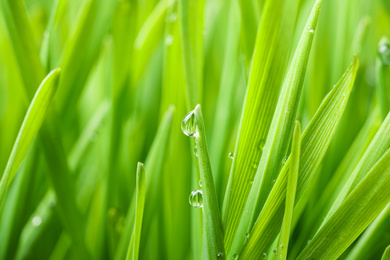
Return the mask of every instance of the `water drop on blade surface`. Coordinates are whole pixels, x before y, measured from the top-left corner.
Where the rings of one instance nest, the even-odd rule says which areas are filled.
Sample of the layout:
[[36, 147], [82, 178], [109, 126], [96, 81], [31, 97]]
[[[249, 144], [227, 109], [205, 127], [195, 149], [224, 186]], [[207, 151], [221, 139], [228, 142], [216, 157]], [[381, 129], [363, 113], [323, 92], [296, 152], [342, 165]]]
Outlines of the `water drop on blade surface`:
[[193, 111], [191, 111], [185, 116], [181, 123], [181, 128], [184, 134], [188, 136], [193, 136], [197, 134], [197, 128], [195, 116], [195, 112]]
[[200, 208], [203, 207], [203, 197], [202, 190], [194, 190], [196, 191], [192, 191], [190, 195], [189, 200], [190, 205], [196, 208]]
[[39, 216], [34, 216], [32, 220], [32, 225], [37, 227], [38, 226], [42, 223], [42, 218]]
[[232, 152], [228, 154], [228, 156], [230, 159], [234, 159], [234, 152], [233, 154]]
[[174, 38], [174, 36], [172, 35], [167, 35], [165, 39], [165, 44], [169, 46], [172, 45]]

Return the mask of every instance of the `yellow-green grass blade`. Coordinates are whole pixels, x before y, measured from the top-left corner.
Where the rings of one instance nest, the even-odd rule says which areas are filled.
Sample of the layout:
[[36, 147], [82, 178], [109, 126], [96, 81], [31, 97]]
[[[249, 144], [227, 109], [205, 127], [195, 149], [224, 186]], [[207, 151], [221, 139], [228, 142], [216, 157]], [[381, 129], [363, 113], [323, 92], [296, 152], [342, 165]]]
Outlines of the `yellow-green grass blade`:
[[142, 226], [143, 215], [144, 211], [145, 197], [145, 171], [144, 167], [142, 163], [138, 163], [137, 169], [136, 182], [136, 195], [135, 212], [134, 229], [133, 234], [131, 240], [132, 241], [129, 245], [127, 256], [127, 260], [131, 259], [138, 260], [139, 256], [139, 249], [140, 241]]
[[280, 259], [285, 260], [287, 257], [288, 248], [290, 236], [294, 205], [295, 205], [295, 196], [297, 184], [299, 168], [299, 164], [301, 143], [301, 126], [298, 120], [295, 125], [295, 128], [293, 136], [291, 155], [291, 167], [289, 171], [287, 185], [286, 197], [285, 210], [281, 232], [277, 248], [278, 248], [277, 252], [276, 259]]
[[[174, 113], [174, 108], [170, 107], [162, 119], [158, 130], [145, 162], [146, 169], [144, 170], [149, 173], [146, 177], [146, 195], [145, 208], [142, 233], [148, 234], [153, 218], [159, 209], [160, 204], [158, 199], [160, 195], [159, 191], [160, 189], [162, 176], [161, 175], [165, 156], [161, 156], [161, 154], [166, 154]], [[135, 214], [135, 197], [134, 194], [126, 216], [125, 225], [124, 229], [119, 241], [115, 255], [115, 259], [125, 259], [128, 247], [131, 239]], [[140, 257], [142, 258], [142, 242], [141, 240], [141, 253]], [[145, 235], [141, 235], [142, 239], [147, 239]]]
[[388, 246], [384, 252], [382, 257], [381, 260], [390, 260], [390, 246]]
[[202, 213], [203, 211], [203, 228], [205, 237], [203, 238], [204, 244], [207, 243], [207, 250], [204, 250], [203, 255], [204, 259], [212, 259], [224, 257], [225, 253], [223, 238], [223, 234], [221, 218], [212, 173], [207, 146], [205, 129], [203, 117], [200, 105], [197, 105], [193, 111], [195, 119], [197, 132], [195, 135], [197, 148], [197, 153], [199, 166], [200, 178], [202, 182], [203, 202]]
[[345, 259], [350, 260], [361, 259], [365, 258], [370, 259], [378, 259], [380, 255], [385, 249], [388, 245], [388, 231], [390, 228], [390, 203], [386, 207], [362, 234], [357, 242]]
[[380, 42], [378, 48], [378, 55], [376, 63], [377, 81], [377, 90], [378, 98], [381, 110], [382, 118], [386, 117], [390, 110], [390, 70], [390, 41], [385, 37], [383, 37]]
[[244, 211], [245, 203], [251, 188], [250, 181], [254, 178], [274, 112], [276, 107], [277, 99], [288, 63], [289, 59], [297, 5], [296, 1], [284, 0], [279, 0], [275, 1], [267, 1], [265, 5], [261, 20], [261, 24], [258, 30], [246, 95], [234, 153], [235, 157], [232, 165], [225, 196], [222, 215], [223, 215], [223, 224], [225, 228], [225, 248], [228, 255], [236, 234], [237, 228]]
[[390, 145], [390, 113], [389, 113], [367, 149], [356, 167], [349, 177], [347, 182], [339, 193], [339, 194], [328, 213], [324, 222], [324, 224], [328, 218], [334, 213], [352, 191], [379, 159], [386, 152]]
[[205, 0], [178, 0], [179, 14], [179, 21], [183, 58], [184, 72], [186, 83], [186, 93], [188, 105], [188, 108], [192, 108], [201, 102], [202, 98], [203, 76], [203, 38], [202, 33], [203, 27]]
[[[359, 64], [357, 57], [355, 57], [354, 61], [340, 80], [325, 98], [322, 103], [317, 112], [308, 125], [302, 135], [300, 164], [299, 168], [298, 181], [296, 196], [296, 203], [298, 203], [301, 196], [313, 178], [324, 156], [343, 114], [354, 82]], [[290, 166], [290, 160], [287, 160], [259, 216], [241, 253], [242, 257], [254, 258], [259, 257], [266, 252], [279, 232], [282, 221], [284, 209], [283, 204], [285, 197], [287, 177]]]
[[297, 259], [337, 259], [348, 247], [364, 230], [385, 207], [390, 201], [390, 191], [388, 187], [390, 184], [390, 150], [388, 150], [349, 195], [340, 206], [337, 210], [326, 222], [298, 257]]
[[245, 240], [245, 234], [249, 233], [251, 228], [266, 200], [275, 180], [276, 180], [280, 170], [285, 162], [290, 141], [294, 125], [294, 122], [298, 108], [299, 101], [302, 90], [304, 77], [314, 35], [320, 12], [321, 1], [316, 1], [309, 17], [288, 72], [279, 99], [267, 138], [265, 144], [264, 149], [254, 180], [249, 180], [249, 184], [251, 188], [244, 210], [245, 214], [241, 218], [233, 245], [232, 250], [232, 254], [240, 251]]
[[1, 206], [6, 190], [13, 179], [16, 172], [19, 167], [42, 125], [58, 87], [60, 73], [60, 69], [55, 69], [45, 78], [39, 87], [31, 103], [19, 132], [0, 183], [0, 204]]

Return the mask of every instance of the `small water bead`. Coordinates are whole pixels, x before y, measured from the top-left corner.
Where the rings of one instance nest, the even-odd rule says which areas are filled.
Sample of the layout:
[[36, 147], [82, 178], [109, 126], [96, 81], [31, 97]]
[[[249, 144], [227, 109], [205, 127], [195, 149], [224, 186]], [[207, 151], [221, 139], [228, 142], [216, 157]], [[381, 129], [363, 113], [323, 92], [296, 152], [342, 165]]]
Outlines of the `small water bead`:
[[172, 35], [167, 35], [165, 39], [165, 44], [169, 46], [172, 45], [174, 38], [174, 36]]
[[197, 158], [198, 157], [198, 153], [197, 146], [196, 144], [194, 147], [194, 154]]
[[378, 51], [380, 58], [385, 65], [389, 65], [390, 63], [390, 45], [387, 43], [383, 43], [379, 45], [378, 50]]
[[274, 249], [273, 252], [275, 255], [277, 253], [277, 249]]
[[203, 181], [199, 180], [199, 186], [202, 187], [202, 182]]
[[232, 152], [228, 154], [228, 158], [232, 159], [233, 161], [234, 157], [234, 152], [233, 154]]
[[281, 243], [280, 248], [283, 248], [285, 246], [282, 244]]
[[314, 33], [314, 31], [315, 30], [311, 29], [310, 28], [309, 33]]
[[42, 223], [42, 218], [39, 216], [34, 216], [32, 219], [32, 225], [37, 227], [38, 226]]
[[238, 254], [234, 254], [233, 256], [233, 260], [238, 260], [239, 259], [239, 255]]
[[258, 165], [256, 162], [252, 162], [252, 167], [253, 169], [257, 169]]
[[203, 207], [203, 199], [202, 190], [194, 190], [196, 191], [192, 191], [190, 195], [189, 200], [190, 205], [191, 205], [196, 208], [199, 208]]
[[246, 234], [246, 238], [249, 238], [250, 234], [249, 232], [247, 233]]
[[288, 158], [287, 156], [282, 159], [282, 163], [283, 165], [287, 162]]
[[217, 255], [217, 259], [223, 259], [224, 257], [223, 253], [218, 253]]
[[197, 134], [197, 126], [195, 117], [195, 113], [196, 112], [192, 111], [186, 115], [183, 120], [181, 124], [181, 128], [184, 134], [188, 136], [193, 136]]
[[267, 258], [267, 254], [265, 253], [262, 254], [263, 259], [266, 259]]
[[172, 13], [171, 15], [166, 18], [166, 22], [175, 22], [177, 19], [177, 14], [176, 13]]
[[265, 139], [261, 139], [258, 143], [257, 146], [257, 148], [261, 151], [263, 151], [265, 144]]

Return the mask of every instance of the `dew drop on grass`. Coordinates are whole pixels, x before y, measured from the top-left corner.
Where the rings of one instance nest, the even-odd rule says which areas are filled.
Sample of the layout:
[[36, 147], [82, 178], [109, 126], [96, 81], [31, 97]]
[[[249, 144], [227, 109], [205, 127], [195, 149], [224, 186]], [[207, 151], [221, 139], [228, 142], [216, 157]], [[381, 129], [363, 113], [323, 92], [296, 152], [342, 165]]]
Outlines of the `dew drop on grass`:
[[287, 162], [288, 158], [287, 156], [282, 159], [282, 163], [283, 165]]
[[384, 44], [380, 44], [378, 48], [378, 52], [381, 60], [383, 63], [383, 64], [388, 65], [390, 64], [390, 45], [386, 43], [382, 43]]
[[198, 152], [197, 145], [195, 145], [194, 148], [194, 154], [197, 158], [198, 156]]
[[258, 143], [257, 146], [258, 150], [263, 151], [265, 144], [265, 139], [261, 139]]
[[192, 191], [189, 198], [189, 202], [192, 206], [196, 208], [200, 208], [203, 207], [203, 199], [202, 190], [194, 190], [196, 191]]
[[203, 181], [199, 180], [199, 186], [202, 187], [202, 182]]
[[181, 124], [181, 128], [184, 134], [188, 136], [193, 136], [197, 134], [197, 128], [195, 116], [195, 112], [193, 111], [192, 111], [186, 115], [183, 120]]
[[166, 18], [166, 22], [175, 22], [177, 19], [177, 14], [175, 13], [173, 13]]
[[224, 257], [223, 253], [218, 253], [217, 255], [217, 259], [223, 259]]
[[232, 152], [228, 154], [228, 157], [233, 160], [234, 158], [234, 152], [233, 154]]
[[239, 255], [238, 254], [234, 254], [233, 256], [233, 260], [238, 260], [239, 259]]
[[277, 253], [277, 249], [274, 249], [273, 252], [275, 255]]
[[39, 216], [34, 216], [32, 219], [32, 225], [36, 227], [40, 225], [42, 222], [42, 218]]
[[246, 234], [246, 238], [249, 238], [250, 234], [249, 232], [247, 233]]
[[165, 39], [165, 44], [168, 46], [172, 45], [174, 38], [174, 36], [172, 35], [167, 35]]
[[267, 258], [267, 254], [265, 253], [262, 254], [263, 259], [266, 259]]

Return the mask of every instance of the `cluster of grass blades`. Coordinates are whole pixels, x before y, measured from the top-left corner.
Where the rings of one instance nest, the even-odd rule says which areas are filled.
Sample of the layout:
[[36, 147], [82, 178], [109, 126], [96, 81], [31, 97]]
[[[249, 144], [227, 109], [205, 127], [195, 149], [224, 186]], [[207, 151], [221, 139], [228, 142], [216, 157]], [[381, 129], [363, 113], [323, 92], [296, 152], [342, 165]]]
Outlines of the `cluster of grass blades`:
[[386, 0], [251, 0], [0, 0], [0, 167], [0, 259], [211, 259], [241, 260], [270, 259], [340, 259], [353, 260], [390, 259], [390, 3]]

